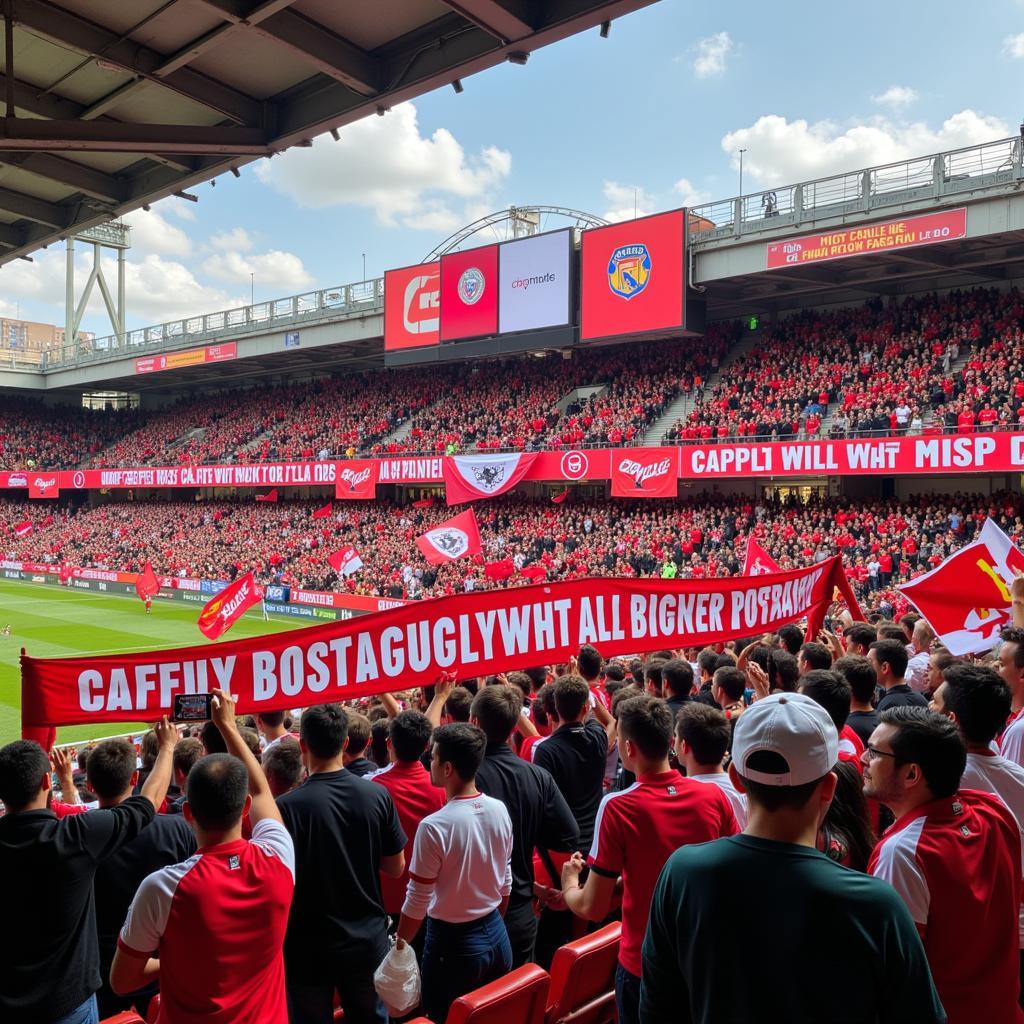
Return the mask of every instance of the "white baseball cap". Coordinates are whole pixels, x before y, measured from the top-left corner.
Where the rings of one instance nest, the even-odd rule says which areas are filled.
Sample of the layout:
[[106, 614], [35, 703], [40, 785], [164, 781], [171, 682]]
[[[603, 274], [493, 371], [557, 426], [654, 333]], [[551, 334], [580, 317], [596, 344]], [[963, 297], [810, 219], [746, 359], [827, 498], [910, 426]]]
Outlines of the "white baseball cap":
[[[771, 786], [798, 786], [820, 779], [833, 769], [838, 760], [839, 738], [834, 724], [824, 708], [815, 701], [799, 693], [789, 692], [772, 694], [755, 702], [740, 715], [735, 724], [732, 747], [732, 761], [740, 775], [752, 781]], [[750, 758], [761, 751], [778, 755], [789, 770], [770, 773], [747, 766]]]

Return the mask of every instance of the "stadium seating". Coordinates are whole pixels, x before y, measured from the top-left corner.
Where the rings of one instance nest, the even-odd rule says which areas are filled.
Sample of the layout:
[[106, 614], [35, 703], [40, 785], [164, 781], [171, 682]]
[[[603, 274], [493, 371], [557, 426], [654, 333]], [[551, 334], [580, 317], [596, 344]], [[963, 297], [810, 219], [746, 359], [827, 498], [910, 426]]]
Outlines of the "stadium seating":
[[560, 947], [553, 957], [550, 970], [551, 983], [545, 1024], [611, 1024], [615, 1019], [614, 983], [618, 957], [621, 923], [614, 922], [590, 934]]

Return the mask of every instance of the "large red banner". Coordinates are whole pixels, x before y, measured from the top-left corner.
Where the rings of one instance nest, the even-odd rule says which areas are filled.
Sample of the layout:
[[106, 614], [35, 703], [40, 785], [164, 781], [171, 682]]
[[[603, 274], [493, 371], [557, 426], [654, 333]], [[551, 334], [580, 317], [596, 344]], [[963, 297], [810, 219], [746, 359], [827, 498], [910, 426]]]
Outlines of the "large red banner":
[[336, 485], [335, 496], [340, 499], [374, 499], [380, 470], [379, 460], [368, 459], [366, 460], [352, 460], [339, 466]]
[[684, 325], [685, 273], [685, 211], [678, 210], [582, 232], [581, 248], [581, 340], [681, 329]]
[[442, 341], [448, 341], [497, 334], [499, 281], [498, 268], [498, 245], [490, 245], [442, 256], [440, 274], [440, 335]]
[[611, 491], [613, 497], [636, 498], [661, 498], [674, 497], [677, 493], [679, 473], [679, 449], [675, 447], [639, 448], [618, 450], [612, 460], [611, 475], [612, 484]]
[[773, 269], [808, 263], [818, 262], [937, 243], [963, 238], [966, 234], [966, 208], [953, 210], [862, 226], [838, 228], [827, 232], [770, 243], [766, 247], [766, 269]]
[[495, 453], [487, 454], [446, 457], [443, 464], [443, 474], [447, 505], [453, 505], [494, 497], [511, 490], [524, 478], [538, 457], [537, 453]]
[[386, 351], [439, 344], [440, 264], [435, 262], [385, 272], [384, 333], [384, 346]]
[[809, 615], [809, 633], [814, 636], [837, 586], [845, 597], [850, 591], [838, 555], [814, 566], [766, 576], [705, 580], [591, 578], [464, 594], [417, 602], [380, 614], [276, 634], [224, 641], [215, 645], [80, 658], [46, 659], [22, 656], [22, 733], [35, 737], [54, 726], [112, 721], [150, 721], [170, 711], [175, 693], [206, 692], [218, 687], [232, 691], [243, 714], [345, 700], [435, 682], [443, 671], [467, 678], [544, 663], [565, 662], [585, 644], [596, 644], [606, 657], [708, 644], [764, 633]]
[[59, 477], [56, 470], [45, 474], [33, 474], [29, 481], [29, 498], [34, 499], [55, 499], [59, 497]]

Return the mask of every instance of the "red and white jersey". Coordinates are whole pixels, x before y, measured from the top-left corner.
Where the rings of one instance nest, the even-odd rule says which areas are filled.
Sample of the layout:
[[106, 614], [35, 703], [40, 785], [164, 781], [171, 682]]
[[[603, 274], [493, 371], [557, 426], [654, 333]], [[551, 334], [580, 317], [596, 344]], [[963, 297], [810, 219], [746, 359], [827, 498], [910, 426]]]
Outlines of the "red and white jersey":
[[964, 789], [953, 796], [925, 803], [896, 820], [872, 852], [868, 872], [889, 882], [903, 898], [922, 937], [935, 983], [950, 1024], [973, 1024], [978, 1021], [1021, 1024], [1024, 1014], [1018, 1004], [1019, 985], [1018, 918], [1022, 887], [1021, 832], [1011, 812], [997, 796]]
[[839, 734], [839, 749], [841, 753], [845, 753], [855, 757], [859, 760], [864, 752], [864, 745], [859, 735], [848, 725], [845, 724]]
[[160, 958], [161, 1005], [157, 1024], [288, 1024], [282, 951], [296, 875], [293, 841], [281, 822], [263, 818], [253, 829], [252, 837], [200, 849], [192, 858], [149, 875], [139, 888], [117, 943], [123, 955]]
[[999, 754], [1024, 768], [1024, 714], [1017, 714], [1009, 724], [1003, 733], [999, 743]]

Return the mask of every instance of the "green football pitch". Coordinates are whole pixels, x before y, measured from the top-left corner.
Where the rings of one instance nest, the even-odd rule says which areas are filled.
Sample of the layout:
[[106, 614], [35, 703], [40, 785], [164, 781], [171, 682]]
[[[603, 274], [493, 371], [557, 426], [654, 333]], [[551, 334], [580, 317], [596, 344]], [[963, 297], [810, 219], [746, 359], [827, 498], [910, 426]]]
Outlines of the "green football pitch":
[[[0, 638], [0, 746], [20, 736], [20, 652], [23, 647], [31, 656], [68, 658], [83, 655], [129, 652], [207, 643], [195, 624], [201, 605], [155, 601], [150, 615], [135, 596], [119, 596], [0, 579], [0, 630], [9, 623], [12, 635]], [[304, 619], [263, 621], [258, 609], [236, 622], [229, 636], [240, 637], [283, 631], [312, 624]], [[142, 729], [139, 723], [123, 724], [100, 723], [58, 729], [58, 742], [78, 741]]]

